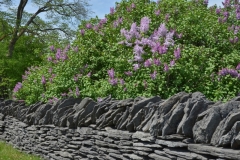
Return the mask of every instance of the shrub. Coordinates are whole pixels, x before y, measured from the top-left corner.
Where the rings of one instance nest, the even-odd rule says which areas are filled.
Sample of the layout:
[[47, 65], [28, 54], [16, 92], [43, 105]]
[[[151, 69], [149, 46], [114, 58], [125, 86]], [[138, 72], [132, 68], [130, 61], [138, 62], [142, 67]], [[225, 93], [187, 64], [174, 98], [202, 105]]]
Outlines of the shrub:
[[53, 101], [66, 96], [100, 98], [111, 94], [113, 98], [122, 99], [133, 97], [142, 96], [149, 97], [155, 95], [159, 95], [163, 98], [167, 98], [181, 91], [192, 92], [199, 91], [203, 93], [210, 99], [215, 101], [220, 100], [226, 101], [238, 94], [239, 78], [239, 52], [240, 46], [238, 41], [239, 31], [239, 5], [229, 4], [225, 3], [224, 8], [218, 8], [215, 6], [207, 8], [207, 1], [200, 0], [196, 1], [174, 0], [163, 0], [159, 2], [151, 2], [143, 0], [132, 0], [116, 3], [116, 8], [110, 8], [110, 14], [106, 15], [105, 19], [92, 18], [90, 21], [83, 21], [79, 28], [79, 32], [76, 39], [71, 46], [69, 45], [62, 49], [51, 47], [50, 52], [46, 54], [44, 63], [38, 67], [32, 67], [26, 79], [24, 79], [20, 88], [14, 94], [17, 99], [23, 99], [29, 104], [33, 103], [40, 100], [53, 102]]

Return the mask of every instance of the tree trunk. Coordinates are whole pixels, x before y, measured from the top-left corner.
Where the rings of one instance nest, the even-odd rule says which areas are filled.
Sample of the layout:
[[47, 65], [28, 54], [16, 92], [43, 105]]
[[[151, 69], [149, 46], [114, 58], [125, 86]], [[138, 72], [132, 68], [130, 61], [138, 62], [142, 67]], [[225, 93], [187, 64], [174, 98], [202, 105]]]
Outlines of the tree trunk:
[[21, 24], [23, 11], [28, 1], [29, 0], [21, 0], [18, 7], [17, 14], [16, 22], [14, 32], [11, 40], [9, 45], [7, 57], [12, 57], [13, 53], [14, 47], [19, 37], [18, 35], [19, 29]]
[[14, 48], [17, 41], [17, 39], [12, 39], [8, 47], [8, 52], [7, 57], [11, 58], [13, 54]]

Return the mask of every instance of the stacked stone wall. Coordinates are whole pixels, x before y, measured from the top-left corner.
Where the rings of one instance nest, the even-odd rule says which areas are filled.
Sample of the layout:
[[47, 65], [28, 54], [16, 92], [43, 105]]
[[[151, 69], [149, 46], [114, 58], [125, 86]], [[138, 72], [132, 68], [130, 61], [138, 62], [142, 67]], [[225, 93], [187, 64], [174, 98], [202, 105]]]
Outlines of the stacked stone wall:
[[79, 99], [71, 98], [60, 100], [53, 104], [45, 104], [41, 102], [28, 106], [23, 103], [10, 100], [0, 100], [0, 140], [6, 141], [22, 151], [39, 155], [45, 159], [61, 160], [88, 159], [97, 159], [101, 160], [110, 159], [135, 159], [178, 160], [190, 159], [209, 160], [213, 159], [224, 160], [222, 159], [236, 160], [240, 160], [240, 97], [236, 97], [226, 103], [220, 102], [215, 103], [207, 100], [205, 96], [199, 92], [189, 93], [181, 92], [165, 100], [157, 96], [149, 98], [139, 97], [132, 99], [120, 100], [116, 100], [110, 97], [106, 97], [100, 102], [95, 102], [91, 98]]

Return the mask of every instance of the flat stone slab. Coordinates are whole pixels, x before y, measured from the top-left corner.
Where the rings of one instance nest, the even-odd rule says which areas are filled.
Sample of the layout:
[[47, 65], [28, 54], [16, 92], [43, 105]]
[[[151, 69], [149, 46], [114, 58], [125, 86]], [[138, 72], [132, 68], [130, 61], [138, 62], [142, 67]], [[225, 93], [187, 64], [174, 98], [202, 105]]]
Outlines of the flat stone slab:
[[133, 133], [132, 138], [134, 138], [139, 139], [153, 137], [149, 134], [151, 133], [140, 132], [142, 131], [135, 131], [137, 132]]
[[169, 148], [165, 148], [163, 149], [165, 153], [171, 155], [183, 158], [189, 160], [195, 159], [208, 160], [209, 158], [195, 153], [187, 151], [187, 149], [183, 150], [184, 149], [177, 149]]
[[148, 152], [152, 152], [153, 150], [153, 149], [145, 147], [141, 147], [129, 146], [118, 146], [119, 149], [124, 149], [133, 151], [134, 150], [138, 150]]
[[152, 153], [148, 155], [148, 157], [153, 158], [155, 160], [172, 160], [169, 158], [158, 155], [154, 153]]
[[158, 138], [166, 140], [183, 140], [187, 138], [183, 135], [177, 134], [171, 134], [173, 135], [168, 135], [160, 136], [156, 137]]
[[109, 153], [109, 156], [114, 157], [113, 159], [117, 158], [120, 159], [118, 158], [125, 160], [127, 160], [127, 158], [124, 158], [123, 155], [119, 154], [111, 153]]
[[170, 147], [188, 147], [188, 145], [184, 143], [180, 142], [169, 141], [161, 140], [158, 139], [154, 142], [157, 144], [158, 144]]
[[172, 159], [173, 160], [177, 159], [177, 157], [175, 156], [170, 155], [165, 152], [166, 151], [160, 150], [154, 150], [154, 153], [160, 156]]
[[132, 138], [132, 134], [134, 133], [130, 133], [127, 131], [115, 130], [109, 127], [104, 128], [106, 129], [107, 135], [109, 137], [115, 138], [124, 139], [130, 140]]
[[161, 148], [163, 147], [157, 144], [153, 144], [141, 143], [133, 143], [133, 146], [138, 147], [142, 147], [155, 148]]
[[144, 160], [144, 158], [138, 156], [133, 154], [123, 154], [123, 156], [128, 157], [133, 160]]
[[210, 146], [199, 144], [188, 144], [188, 150], [196, 153], [210, 155], [216, 156], [221, 158], [225, 158], [233, 160], [240, 160], [240, 150], [235, 150], [224, 148], [225, 149], [221, 148], [212, 146]]

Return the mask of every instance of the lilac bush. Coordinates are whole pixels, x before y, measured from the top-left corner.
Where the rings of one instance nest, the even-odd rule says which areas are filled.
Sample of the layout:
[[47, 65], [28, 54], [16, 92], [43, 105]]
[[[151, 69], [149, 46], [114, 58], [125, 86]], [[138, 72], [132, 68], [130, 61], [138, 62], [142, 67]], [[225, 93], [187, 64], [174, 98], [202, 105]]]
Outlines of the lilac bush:
[[25, 100], [30, 104], [40, 100], [51, 103], [53, 103], [59, 99], [70, 97], [90, 97], [99, 101], [104, 97], [110, 95], [114, 98], [121, 99], [140, 96], [149, 97], [155, 95], [159, 95], [163, 98], [167, 98], [181, 91], [192, 92], [199, 91], [203, 93], [211, 100], [227, 100], [235, 96], [240, 92], [238, 87], [240, 83], [239, 75], [240, 69], [239, 61], [240, 57], [239, 53], [240, 47], [239, 37], [240, 23], [239, 19], [240, 9], [240, 4], [234, 4], [234, 1], [223, 1], [224, 7], [222, 8], [216, 6], [208, 7], [208, 0], [191, 1], [179, 0], [164, 0], [156, 2], [147, 2], [144, 0], [129, 0], [116, 3], [116, 7], [110, 7], [110, 13], [103, 19], [93, 18], [87, 21], [83, 21], [79, 27], [79, 31], [76, 40], [71, 44], [60, 48], [53, 45], [49, 48], [49, 53], [46, 53], [44, 63], [34, 72], [30, 71], [26, 72], [21, 83], [21, 87], [16, 85], [15, 94], [16, 98]]

